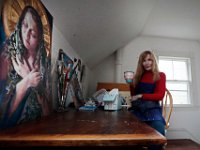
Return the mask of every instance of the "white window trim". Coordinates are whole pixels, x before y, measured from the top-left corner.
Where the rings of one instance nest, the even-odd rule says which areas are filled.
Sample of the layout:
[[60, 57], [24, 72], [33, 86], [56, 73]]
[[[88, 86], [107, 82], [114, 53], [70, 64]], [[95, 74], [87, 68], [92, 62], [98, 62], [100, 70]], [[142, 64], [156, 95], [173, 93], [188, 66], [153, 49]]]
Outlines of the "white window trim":
[[[192, 89], [192, 75], [191, 71], [192, 73], [191, 62], [191, 58], [189, 57], [184, 57], [180, 56], [174, 57], [176, 56], [171, 56], [165, 55], [167, 56], [161, 55], [158, 56], [158, 62], [159, 60], [159, 59], [166, 60], [176, 59], [179, 60], [183, 59], [184, 61], [187, 60], [187, 67], [188, 79], [187, 81], [183, 80], [178, 80], [177, 79], [177, 83], [185, 82], [188, 83], [188, 102], [190, 103], [186, 104], [173, 104], [174, 107], [193, 107], [195, 106], [194, 103], [192, 94], [191, 94], [193, 90]], [[167, 80], [167, 82], [170, 82], [175, 83], [176, 81], [176, 80]]]

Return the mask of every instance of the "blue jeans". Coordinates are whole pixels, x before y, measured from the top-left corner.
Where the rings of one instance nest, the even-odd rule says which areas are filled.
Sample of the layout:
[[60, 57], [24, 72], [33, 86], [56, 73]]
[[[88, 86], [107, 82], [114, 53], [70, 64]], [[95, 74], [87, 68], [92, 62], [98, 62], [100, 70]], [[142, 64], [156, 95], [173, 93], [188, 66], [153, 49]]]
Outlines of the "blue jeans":
[[[156, 130], [164, 136], [165, 136], [165, 123], [164, 125], [163, 121], [156, 120], [154, 121], [145, 121], [146, 125], [147, 124]], [[150, 150], [163, 150], [163, 145], [152, 145], [147, 148]]]

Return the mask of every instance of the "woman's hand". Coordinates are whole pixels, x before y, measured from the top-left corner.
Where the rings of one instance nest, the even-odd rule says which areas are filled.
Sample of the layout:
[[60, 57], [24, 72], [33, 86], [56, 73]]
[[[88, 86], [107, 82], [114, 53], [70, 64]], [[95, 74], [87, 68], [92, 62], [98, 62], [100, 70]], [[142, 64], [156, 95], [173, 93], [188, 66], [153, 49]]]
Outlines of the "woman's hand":
[[26, 92], [29, 87], [34, 87], [38, 86], [39, 82], [40, 82], [41, 78], [40, 72], [36, 71], [36, 69], [33, 69], [29, 74], [16, 84], [16, 93], [15, 98], [12, 103], [12, 106], [10, 108], [10, 115], [17, 109], [24, 96]]
[[142, 94], [137, 94], [139, 95], [135, 95], [131, 97], [131, 102], [139, 99], [142, 98]]
[[28, 87], [36, 87], [39, 83], [41, 79], [41, 75], [40, 72], [39, 72], [35, 69], [34, 69], [28, 74], [27, 78], [28, 82]]
[[30, 73], [30, 69], [27, 63], [23, 57], [22, 59], [22, 63], [19, 59], [17, 55], [16, 58], [16, 59], [13, 57], [11, 57], [12, 63], [15, 70], [22, 78], [24, 78]]

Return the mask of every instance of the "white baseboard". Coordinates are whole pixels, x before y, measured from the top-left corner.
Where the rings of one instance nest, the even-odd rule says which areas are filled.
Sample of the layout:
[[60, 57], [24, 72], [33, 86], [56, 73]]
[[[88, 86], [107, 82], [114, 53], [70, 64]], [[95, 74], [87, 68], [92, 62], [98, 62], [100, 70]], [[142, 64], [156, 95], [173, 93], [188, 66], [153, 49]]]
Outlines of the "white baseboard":
[[199, 140], [200, 138], [199, 138], [195, 136], [190, 132], [187, 130], [183, 128], [180, 128], [176, 129], [168, 129], [166, 133], [166, 138], [169, 139], [190, 139], [199, 144], [200, 144], [200, 140]]

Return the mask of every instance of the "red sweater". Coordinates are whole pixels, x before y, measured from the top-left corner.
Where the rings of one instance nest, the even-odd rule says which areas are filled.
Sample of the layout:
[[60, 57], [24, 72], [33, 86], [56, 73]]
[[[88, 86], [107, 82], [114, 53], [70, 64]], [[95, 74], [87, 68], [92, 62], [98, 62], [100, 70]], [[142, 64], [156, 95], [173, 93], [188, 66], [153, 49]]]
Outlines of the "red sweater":
[[[147, 94], [143, 93], [145, 94], [142, 93], [142, 99], [146, 100], [150, 100], [157, 101], [162, 100], [165, 94], [166, 86], [166, 75], [162, 72], [158, 73], [160, 74], [160, 78], [159, 80], [155, 82], [156, 86], [154, 91], [155, 92], [151, 94]], [[153, 73], [149, 71], [145, 72], [140, 81], [140, 82], [154, 84], [153, 77]], [[131, 87], [131, 94], [132, 96], [136, 94], [134, 94], [134, 89], [131, 85], [130, 89]]]

